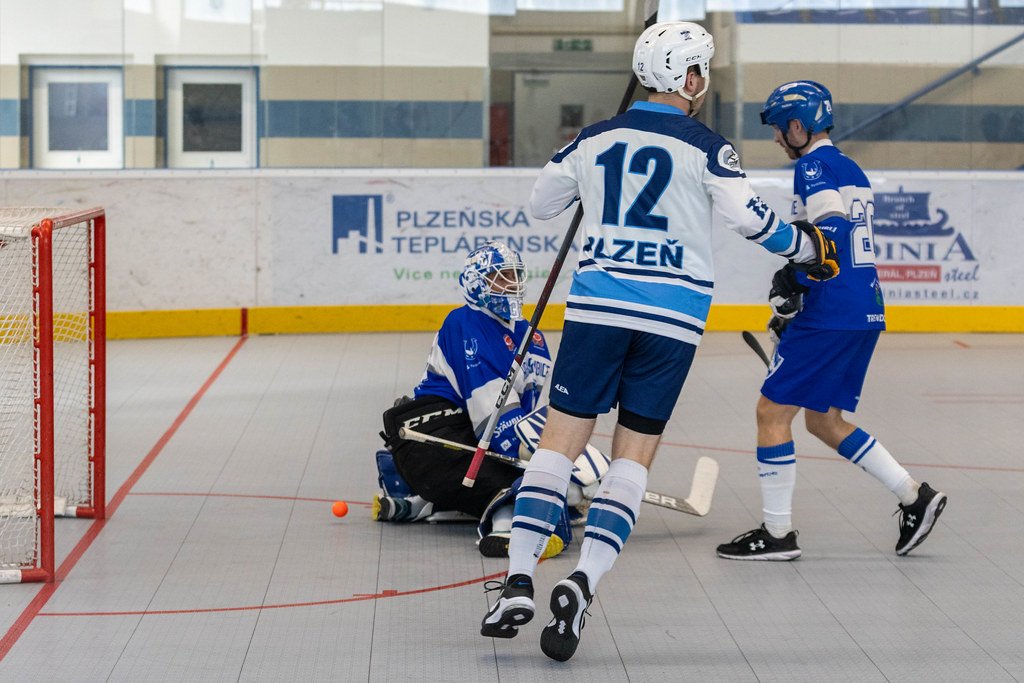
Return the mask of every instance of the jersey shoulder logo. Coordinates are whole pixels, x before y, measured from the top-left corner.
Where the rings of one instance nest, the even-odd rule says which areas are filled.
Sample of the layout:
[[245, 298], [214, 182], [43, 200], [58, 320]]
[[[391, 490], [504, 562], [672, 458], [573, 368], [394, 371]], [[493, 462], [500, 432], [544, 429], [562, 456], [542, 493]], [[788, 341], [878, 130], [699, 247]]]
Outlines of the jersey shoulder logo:
[[821, 177], [823, 172], [820, 162], [814, 159], [808, 161], [802, 166], [801, 171], [805, 179], [811, 181], [815, 180]]
[[723, 167], [737, 173], [742, 173], [739, 156], [731, 145], [726, 144], [719, 149], [718, 156], [718, 164]]

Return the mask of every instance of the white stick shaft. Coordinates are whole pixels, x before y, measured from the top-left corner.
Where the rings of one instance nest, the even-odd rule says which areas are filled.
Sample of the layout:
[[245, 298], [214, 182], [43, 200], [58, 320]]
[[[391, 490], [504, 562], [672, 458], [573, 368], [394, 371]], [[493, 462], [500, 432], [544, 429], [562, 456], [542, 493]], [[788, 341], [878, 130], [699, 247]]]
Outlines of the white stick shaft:
[[[688, 498], [677, 497], [652, 491], [645, 491], [643, 500], [650, 504], [697, 516], [704, 516], [708, 514], [716, 486], [720, 465], [713, 459], [702, 455], [698, 460], [695, 470]], [[470, 452], [477, 451], [474, 447], [419, 432], [405, 427], [399, 429], [399, 437], [405, 439], [422, 443], [431, 443], [455, 450]], [[523, 467], [525, 463], [519, 459], [487, 451], [486, 456]]]

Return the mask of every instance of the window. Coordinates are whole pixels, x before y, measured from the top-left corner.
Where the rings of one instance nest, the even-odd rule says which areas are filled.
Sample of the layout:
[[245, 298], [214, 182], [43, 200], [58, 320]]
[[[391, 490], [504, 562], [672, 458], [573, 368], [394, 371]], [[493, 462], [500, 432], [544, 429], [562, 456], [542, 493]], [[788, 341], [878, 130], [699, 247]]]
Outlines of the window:
[[32, 131], [33, 167], [60, 169], [89, 168], [123, 168], [123, 119], [122, 74], [119, 68], [47, 68], [41, 67], [33, 70], [32, 107]]
[[167, 165], [173, 168], [243, 168], [256, 166], [255, 117], [255, 79], [252, 69], [213, 69], [180, 67], [167, 69]]

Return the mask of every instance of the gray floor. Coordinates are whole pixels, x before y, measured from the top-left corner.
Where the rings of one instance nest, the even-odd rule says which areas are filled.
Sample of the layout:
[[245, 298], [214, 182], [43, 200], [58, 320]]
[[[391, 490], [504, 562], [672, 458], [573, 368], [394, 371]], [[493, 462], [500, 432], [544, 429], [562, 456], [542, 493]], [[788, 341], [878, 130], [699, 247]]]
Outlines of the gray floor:
[[[104, 526], [84, 520], [58, 520], [58, 562], [65, 561], [56, 589], [30, 585], [0, 586], [1, 680], [344, 680], [531, 681], [557, 675], [560, 680], [1024, 680], [1024, 446], [1024, 338], [1006, 335], [886, 335], [879, 347], [856, 421], [881, 440], [916, 476], [949, 493], [950, 503], [933, 536], [908, 558], [895, 557], [895, 500], [879, 484], [798, 430], [799, 471], [794, 515], [805, 557], [790, 564], [737, 563], [715, 559], [714, 546], [758, 524], [760, 503], [754, 459], [753, 407], [763, 368], [734, 332], [707, 335], [649, 480], [652, 490], [685, 493], [696, 457], [709, 454], [722, 464], [712, 513], [703, 520], [646, 505], [627, 548], [601, 587], [576, 657], [565, 665], [546, 660], [536, 644], [544, 614], [513, 641], [489, 641], [476, 634], [487, 603], [481, 582], [504, 567], [477, 554], [472, 526], [393, 526], [372, 522], [366, 506], [376, 488], [373, 461], [381, 410], [418, 380], [430, 340], [429, 334], [302, 336], [169, 340], [115, 342], [109, 345], [109, 495], [113, 513]], [[578, 542], [566, 554], [539, 567], [538, 586], [543, 610], [549, 587], [572, 569]], [[347, 499], [353, 511], [341, 520], [330, 515], [330, 500]], [[594, 443], [607, 447], [611, 423], [604, 419]]]

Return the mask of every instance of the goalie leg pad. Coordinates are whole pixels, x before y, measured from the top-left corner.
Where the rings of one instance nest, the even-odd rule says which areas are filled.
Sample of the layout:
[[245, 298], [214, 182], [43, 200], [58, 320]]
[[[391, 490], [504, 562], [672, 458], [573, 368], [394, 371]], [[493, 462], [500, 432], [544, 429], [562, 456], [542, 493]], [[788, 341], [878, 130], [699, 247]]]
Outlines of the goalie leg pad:
[[414, 495], [409, 485], [399, 473], [396, 467], [392, 453], [386, 449], [378, 450], [375, 456], [378, 473], [378, 480], [379, 486], [388, 497], [404, 498]]
[[[518, 477], [510, 487], [499, 492], [488, 504], [481, 517], [477, 529], [480, 540], [480, 550], [487, 556], [507, 556], [507, 541], [509, 532], [505, 530], [496, 531], [494, 527], [495, 513], [501, 508], [514, 504], [516, 496], [522, 484], [522, 477]], [[543, 558], [553, 557], [561, 552], [572, 540], [572, 533], [569, 507], [563, 506], [561, 515], [542, 555]], [[492, 545], [499, 545], [494, 542], [494, 536], [500, 536], [505, 553], [501, 555], [493, 555], [485, 552], [485, 546], [489, 553]]]

